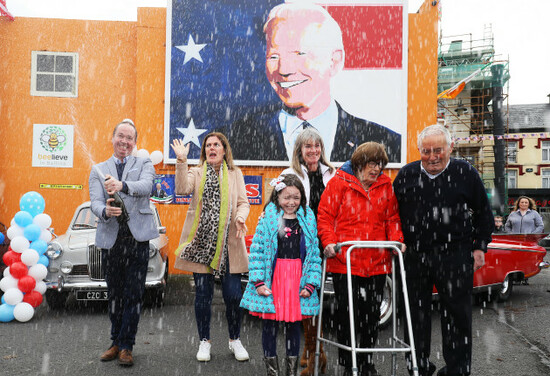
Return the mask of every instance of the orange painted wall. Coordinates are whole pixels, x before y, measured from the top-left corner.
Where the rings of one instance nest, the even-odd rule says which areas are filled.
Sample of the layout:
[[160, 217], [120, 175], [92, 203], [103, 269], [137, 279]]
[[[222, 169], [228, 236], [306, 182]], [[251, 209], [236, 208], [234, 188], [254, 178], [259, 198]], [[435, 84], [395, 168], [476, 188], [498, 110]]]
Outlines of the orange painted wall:
[[[2, 162], [0, 166], [0, 221], [8, 225], [19, 208], [19, 199], [27, 191], [37, 191], [45, 198], [46, 204], [45, 212], [51, 216], [56, 233], [64, 233], [78, 204], [89, 199], [87, 183], [92, 159], [98, 161], [107, 159], [113, 152], [109, 148], [110, 136], [114, 123], [127, 117], [135, 117], [136, 87], [136, 28], [133, 22], [110, 22], [28, 18], [16, 18], [15, 21], [0, 20], [0, 140], [0, 153]], [[31, 54], [33, 50], [44, 51], [77, 52], [79, 56], [79, 89], [78, 98], [34, 97], [30, 95]], [[75, 124], [75, 140], [73, 168], [32, 168], [32, 140], [33, 124]], [[56, 190], [39, 188], [39, 183], [58, 184], [83, 184], [83, 190]]]
[[407, 162], [421, 158], [417, 147], [417, 137], [421, 130], [427, 126], [436, 123], [437, 103], [437, 83], [438, 65], [437, 58], [438, 42], [437, 38], [438, 32], [438, 16], [437, 5], [432, 5], [432, 0], [425, 0], [418, 13], [409, 14], [409, 43], [408, 47], [409, 53], [408, 86], [408, 110], [407, 120], [408, 124], [407, 145]]
[[[78, 204], [89, 199], [87, 182], [90, 168], [89, 153], [94, 161], [106, 160], [112, 153], [110, 138], [113, 126], [125, 117], [134, 118], [139, 134], [137, 146], [152, 151], [163, 150], [166, 17], [166, 8], [139, 8], [137, 22], [119, 22], [18, 18], [14, 22], [0, 21], [0, 130], [2, 163], [0, 169], [0, 221], [8, 225], [12, 217], [19, 209], [18, 203], [21, 195], [30, 190], [38, 191], [46, 199], [46, 211], [52, 218], [57, 233], [64, 233]], [[437, 72], [437, 9], [427, 0], [418, 14], [409, 14], [409, 72], [408, 145], [407, 161], [417, 159], [416, 138], [419, 131], [436, 120]], [[30, 97], [30, 63], [32, 50], [79, 52], [79, 98]], [[73, 169], [31, 168], [32, 126], [36, 124], [74, 124], [78, 130], [75, 134], [75, 160]], [[177, 246], [188, 206], [182, 205], [159, 205], [159, 211], [169, 237], [172, 251]], [[270, 192], [268, 182], [279, 174], [281, 168], [242, 167], [243, 174], [263, 176], [265, 193]], [[84, 188], [78, 191], [47, 190], [37, 188], [40, 183], [63, 184], [82, 184]], [[252, 206], [247, 225], [251, 235], [264, 205]], [[160, 163], [156, 168], [158, 174], [174, 174], [174, 166]], [[391, 170], [387, 173], [394, 178], [397, 171]], [[176, 273], [171, 259], [170, 272]], [[268, 196], [264, 193], [264, 203]]]

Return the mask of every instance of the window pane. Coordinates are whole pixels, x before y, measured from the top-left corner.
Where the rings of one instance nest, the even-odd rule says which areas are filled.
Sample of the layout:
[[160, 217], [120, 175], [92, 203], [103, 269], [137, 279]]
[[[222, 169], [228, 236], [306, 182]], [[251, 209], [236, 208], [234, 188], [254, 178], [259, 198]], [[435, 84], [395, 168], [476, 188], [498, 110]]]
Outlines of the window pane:
[[542, 160], [544, 161], [548, 161], [549, 157], [548, 159], [548, 149], [543, 149], [542, 152]]
[[37, 73], [36, 84], [36, 90], [39, 91], [53, 91], [54, 89], [54, 75], [38, 74]]
[[37, 55], [37, 71], [42, 72], [54, 72], [54, 66], [55, 56], [53, 55]]
[[542, 188], [550, 188], [550, 179], [548, 178], [543, 178], [542, 181]]
[[57, 56], [55, 62], [55, 72], [64, 73], [72, 73], [73, 71], [73, 57], [71, 56]]
[[73, 77], [64, 75], [57, 75], [55, 79], [55, 91], [58, 92], [72, 92], [73, 82]]

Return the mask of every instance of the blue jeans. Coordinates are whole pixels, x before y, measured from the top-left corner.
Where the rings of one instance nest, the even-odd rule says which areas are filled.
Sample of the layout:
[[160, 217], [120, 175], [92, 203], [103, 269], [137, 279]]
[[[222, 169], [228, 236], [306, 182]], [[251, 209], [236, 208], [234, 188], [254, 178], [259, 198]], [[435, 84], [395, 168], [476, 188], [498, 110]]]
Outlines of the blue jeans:
[[142, 305], [142, 301], [145, 285], [149, 255], [149, 242], [138, 242], [132, 237], [123, 237], [120, 233], [112, 249], [102, 249], [102, 259], [109, 296], [109, 316], [111, 323], [111, 333], [112, 345], [124, 349], [132, 350], [135, 341]]
[[[274, 357], [277, 355], [276, 348], [276, 342], [279, 325], [279, 321], [264, 319], [262, 321], [263, 325], [262, 330], [262, 343], [265, 357]], [[301, 325], [301, 321], [296, 322], [284, 322], [286, 334], [285, 347], [287, 356], [299, 356]]]
[[[200, 340], [210, 340], [210, 335], [211, 307], [214, 290], [214, 276], [209, 273], [193, 273], [195, 284], [195, 313], [199, 336]], [[221, 278], [223, 297], [226, 307], [226, 317], [228, 324], [229, 338], [232, 340], [240, 338], [240, 331], [242, 312], [240, 307], [240, 303], [242, 296], [241, 273], [233, 274], [227, 272]]]

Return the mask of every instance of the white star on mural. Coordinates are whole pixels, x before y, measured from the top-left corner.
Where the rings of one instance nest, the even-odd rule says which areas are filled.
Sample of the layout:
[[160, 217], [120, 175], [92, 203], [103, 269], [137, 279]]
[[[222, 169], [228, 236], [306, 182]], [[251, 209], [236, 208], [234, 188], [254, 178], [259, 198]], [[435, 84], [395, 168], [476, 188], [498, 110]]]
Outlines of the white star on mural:
[[202, 63], [203, 61], [201, 57], [200, 52], [207, 44], [196, 44], [192, 36], [189, 34], [188, 43], [187, 45], [174, 46], [185, 53], [184, 64], [185, 64], [189, 61], [194, 58]]
[[200, 148], [201, 146], [198, 136], [199, 136], [207, 131], [206, 129], [196, 129], [194, 123], [193, 119], [191, 119], [187, 128], [176, 128], [178, 131], [184, 135], [183, 144], [185, 145], [189, 143], [190, 142], [194, 143], [196, 146]]

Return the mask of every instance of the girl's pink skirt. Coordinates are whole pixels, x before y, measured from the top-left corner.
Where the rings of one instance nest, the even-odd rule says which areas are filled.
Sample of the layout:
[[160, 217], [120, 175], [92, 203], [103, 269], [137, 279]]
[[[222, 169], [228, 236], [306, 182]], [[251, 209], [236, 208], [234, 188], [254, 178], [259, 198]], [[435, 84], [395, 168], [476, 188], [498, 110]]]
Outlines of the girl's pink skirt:
[[300, 303], [300, 281], [302, 274], [302, 264], [301, 259], [277, 259], [273, 277], [273, 282], [271, 287], [276, 313], [266, 313], [250, 312], [252, 315], [271, 320], [290, 322], [301, 321], [302, 317]]

